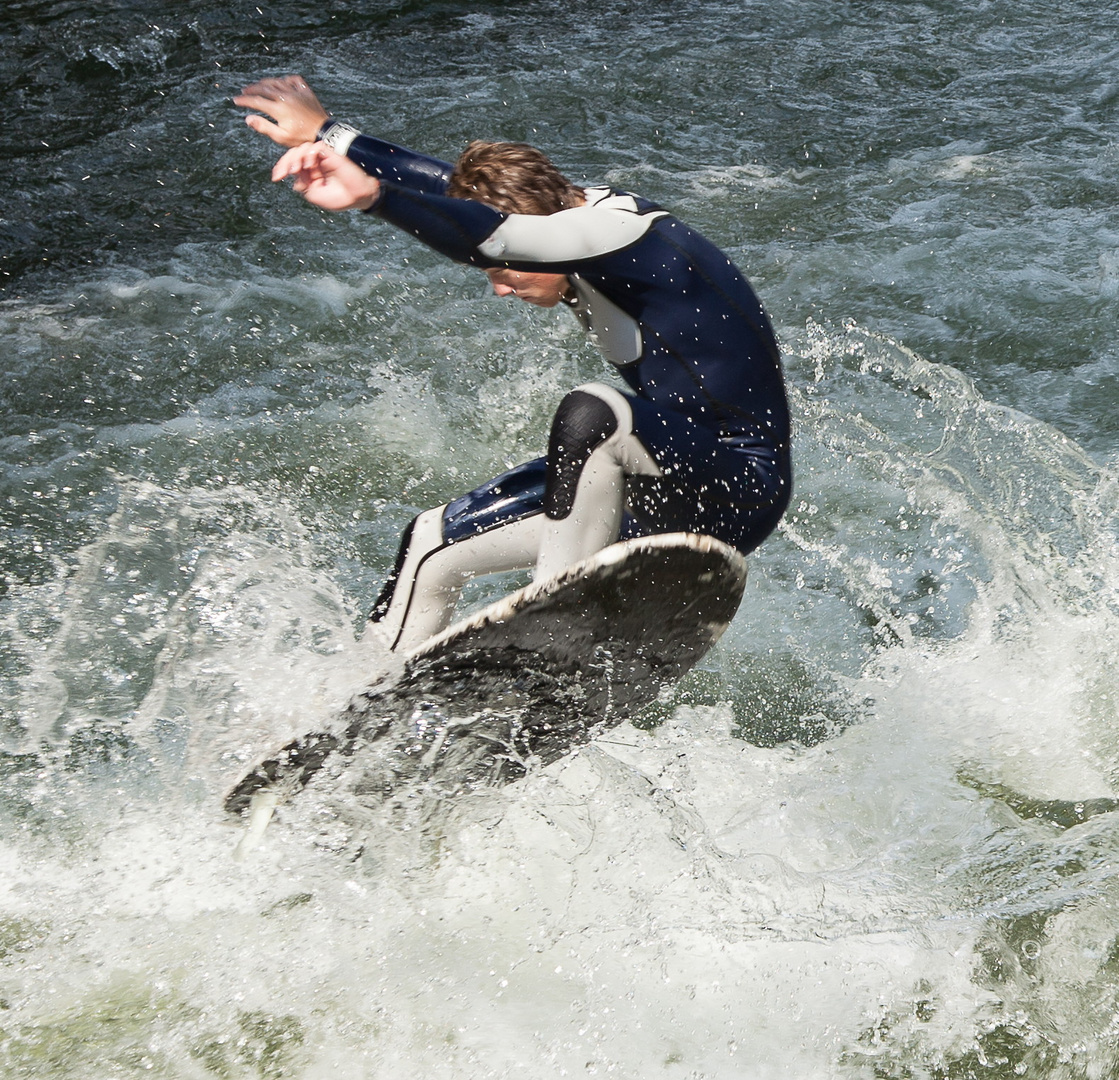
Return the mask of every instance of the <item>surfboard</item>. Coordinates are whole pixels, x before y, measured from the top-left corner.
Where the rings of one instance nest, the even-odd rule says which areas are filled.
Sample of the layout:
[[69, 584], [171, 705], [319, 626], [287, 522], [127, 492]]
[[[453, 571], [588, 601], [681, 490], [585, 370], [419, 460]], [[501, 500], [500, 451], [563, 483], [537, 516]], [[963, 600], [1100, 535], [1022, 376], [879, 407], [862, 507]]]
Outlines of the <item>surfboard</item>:
[[606, 730], [634, 716], [694, 666], [719, 639], [739, 608], [746, 579], [746, 561], [738, 551], [710, 537], [676, 532], [615, 543], [550, 580], [531, 584], [456, 624], [408, 654], [401, 674], [360, 691], [335, 723], [297, 739], [252, 767], [225, 796], [224, 809], [234, 814], [284, 800], [323, 772], [336, 776], [356, 770], [346, 784], [363, 798], [384, 799], [407, 784], [444, 794], [514, 781], [535, 765], [547, 765]]

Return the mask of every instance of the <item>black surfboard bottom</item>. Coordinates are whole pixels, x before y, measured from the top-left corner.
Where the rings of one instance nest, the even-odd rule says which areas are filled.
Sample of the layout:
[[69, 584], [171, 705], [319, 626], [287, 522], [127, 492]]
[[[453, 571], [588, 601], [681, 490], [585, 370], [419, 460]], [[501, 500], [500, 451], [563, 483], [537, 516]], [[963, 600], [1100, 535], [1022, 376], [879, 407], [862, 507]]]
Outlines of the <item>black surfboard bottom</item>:
[[737, 551], [711, 538], [689, 534], [667, 534], [617, 543], [550, 580], [528, 586], [450, 628], [411, 653], [398, 680], [368, 688], [356, 696], [331, 731], [310, 732], [253, 767], [226, 796], [225, 809], [234, 814], [247, 810], [256, 792], [269, 789], [282, 799], [302, 789], [322, 768], [359, 770], [349, 786], [363, 797], [385, 798], [406, 784], [423, 783], [444, 794], [517, 780], [533, 764], [547, 764], [632, 716], [693, 667], [720, 637], [739, 607], [746, 578], [746, 561]]

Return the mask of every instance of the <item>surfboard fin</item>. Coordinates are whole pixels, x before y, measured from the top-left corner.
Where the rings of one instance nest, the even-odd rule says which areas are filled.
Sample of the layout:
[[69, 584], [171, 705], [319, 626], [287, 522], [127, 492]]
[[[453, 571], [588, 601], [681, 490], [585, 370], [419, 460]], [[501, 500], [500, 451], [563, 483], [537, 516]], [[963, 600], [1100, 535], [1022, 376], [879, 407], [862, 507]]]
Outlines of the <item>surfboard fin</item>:
[[243, 860], [251, 850], [257, 846], [273, 816], [276, 807], [280, 801], [280, 793], [274, 788], [265, 787], [256, 791], [249, 799], [249, 820], [234, 850], [234, 859]]

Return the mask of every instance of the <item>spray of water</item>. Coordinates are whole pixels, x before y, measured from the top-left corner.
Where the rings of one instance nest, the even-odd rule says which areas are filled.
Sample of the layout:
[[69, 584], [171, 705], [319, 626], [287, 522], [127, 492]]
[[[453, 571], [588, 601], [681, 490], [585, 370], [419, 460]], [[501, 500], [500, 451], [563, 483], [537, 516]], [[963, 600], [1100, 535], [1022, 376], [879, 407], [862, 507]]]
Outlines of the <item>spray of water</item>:
[[756, 556], [744, 609], [707, 665], [634, 725], [513, 786], [448, 804], [422, 797], [370, 806], [342, 783], [317, 785], [287, 806], [244, 861], [232, 858], [241, 827], [223, 817], [219, 797], [248, 760], [342, 706], [367, 655], [355, 638], [355, 614], [314, 531], [274, 493], [234, 484], [184, 487], [116, 477], [113, 511], [48, 581], [10, 589], [3, 606], [8, 701], [1, 771], [0, 1058], [21, 1077], [151, 1074], [170, 1077], [642, 1075], [725, 1077], [1101, 1076], [1114, 1066], [1112, 1020], [1119, 998], [1114, 927], [1115, 692], [1105, 654], [1115, 629], [1114, 479], [1050, 427], [985, 402], [965, 378], [856, 327], [810, 327], [786, 341], [798, 423], [798, 494], [783, 530]]

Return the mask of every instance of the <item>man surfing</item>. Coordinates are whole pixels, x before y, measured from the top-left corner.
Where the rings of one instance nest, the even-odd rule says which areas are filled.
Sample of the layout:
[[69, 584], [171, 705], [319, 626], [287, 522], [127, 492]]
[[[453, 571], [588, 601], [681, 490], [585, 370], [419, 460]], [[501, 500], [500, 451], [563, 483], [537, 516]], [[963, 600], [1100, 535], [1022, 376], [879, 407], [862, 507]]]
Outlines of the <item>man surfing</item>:
[[520, 143], [471, 142], [454, 165], [371, 137], [331, 118], [301, 76], [254, 82], [233, 101], [255, 111], [247, 125], [287, 148], [272, 170], [274, 182], [292, 178], [296, 192], [323, 210], [361, 210], [392, 223], [448, 257], [485, 271], [497, 296], [512, 296], [540, 307], [568, 306], [627, 386], [626, 392], [597, 381], [571, 390], [556, 407], [546, 456], [521, 465], [442, 506], [420, 513], [406, 529], [395, 568], [370, 619], [390, 650], [410, 650], [449, 625], [461, 586], [472, 576], [533, 566], [537, 581], [552, 576], [623, 537], [666, 532], [706, 533], [748, 554], [776, 527], [791, 497], [790, 423], [778, 348], [767, 317], [746, 278], [718, 248], [653, 202], [605, 187], [578, 188], [538, 150]]

